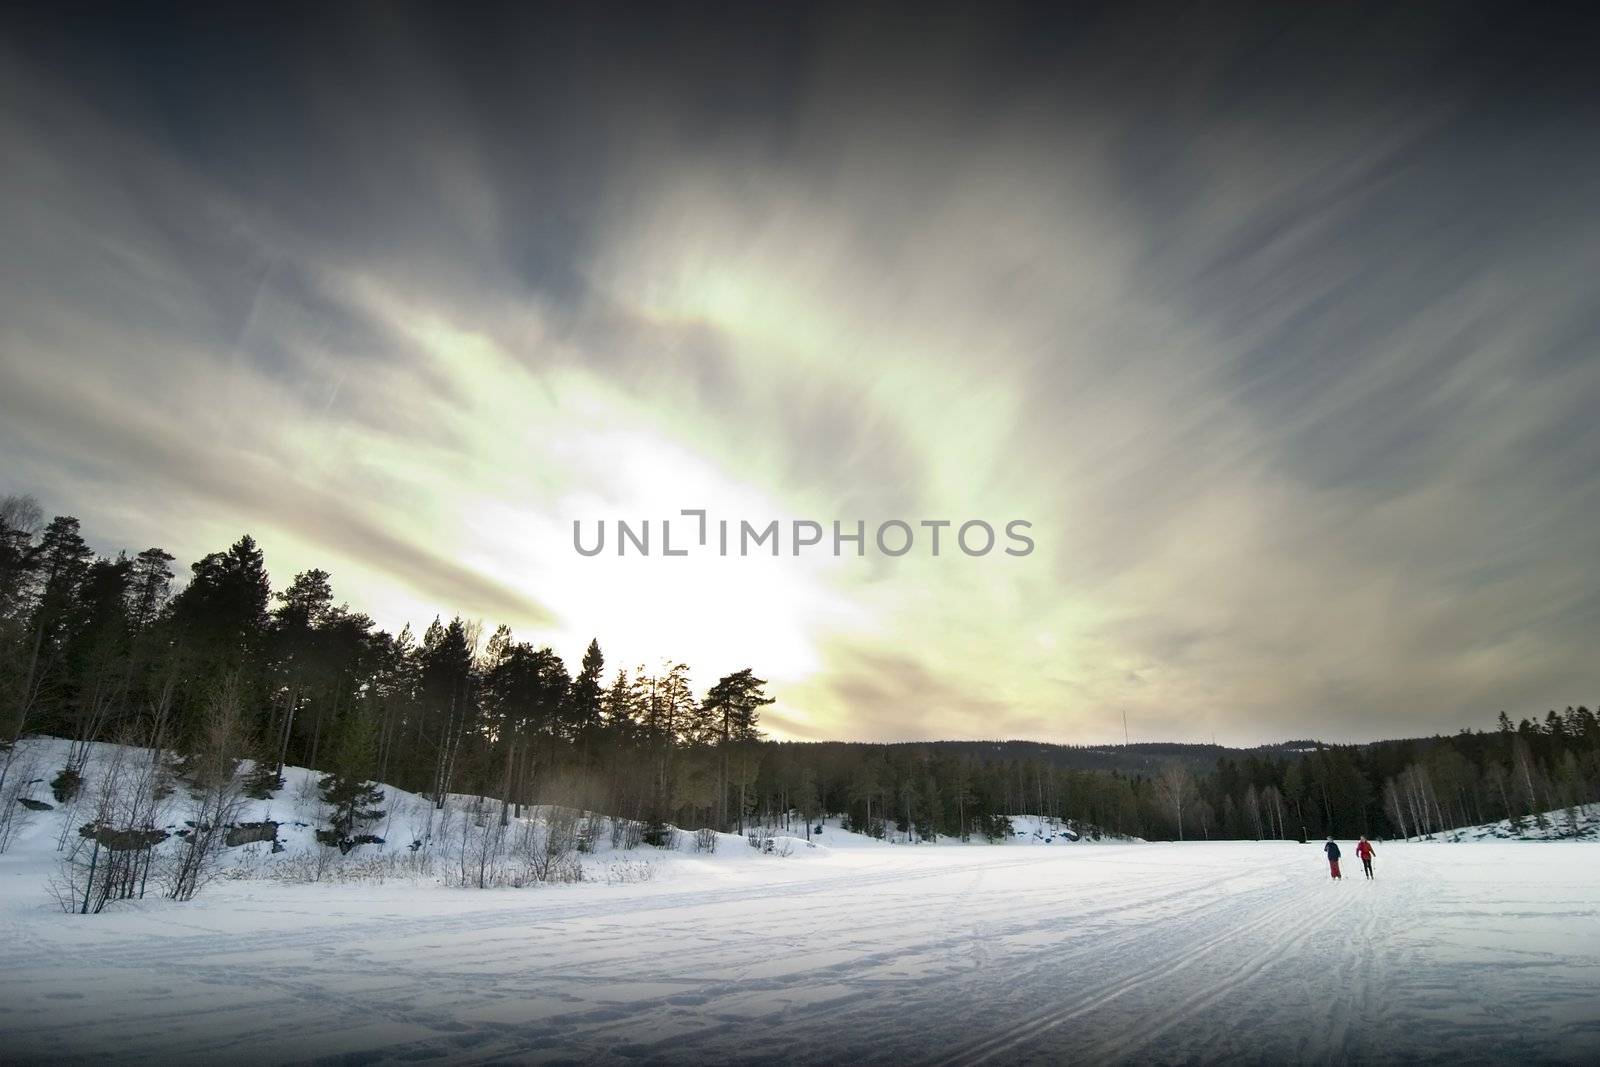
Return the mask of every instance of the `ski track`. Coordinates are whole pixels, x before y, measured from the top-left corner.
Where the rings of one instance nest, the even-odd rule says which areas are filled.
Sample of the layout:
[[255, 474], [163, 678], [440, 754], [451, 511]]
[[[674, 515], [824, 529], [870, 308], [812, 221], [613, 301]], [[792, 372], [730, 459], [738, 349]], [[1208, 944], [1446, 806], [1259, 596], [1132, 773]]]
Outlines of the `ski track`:
[[[0, 1057], [10, 1062], [112, 1053], [125, 1062], [530, 1062], [1055, 1063], [1494, 1061], [1585, 1062], [1600, 1033], [1600, 850], [1578, 845], [1383, 845], [1374, 880], [1330, 881], [1316, 845], [1226, 843], [1031, 850], [913, 849], [768, 864], [718, 885], [586, 886], [478, 894], [432, 888], [220, 885], [205, 907], [138, 914], [138, 924], [11, 910], [0, 927]], [[1561, 859], [1555, 876], [1526, 860]]]

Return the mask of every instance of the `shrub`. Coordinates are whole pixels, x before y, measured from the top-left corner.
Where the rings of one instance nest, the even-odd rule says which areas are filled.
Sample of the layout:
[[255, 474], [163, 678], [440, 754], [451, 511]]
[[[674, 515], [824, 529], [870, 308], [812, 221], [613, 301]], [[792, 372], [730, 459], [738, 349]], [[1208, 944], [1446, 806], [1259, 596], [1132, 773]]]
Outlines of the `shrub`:
[[605, 870], [605, 881], [607, 885], [636, 884], [652, 880], [655, 872], [655, 866], [648, 861], [618, 861], [608, 865]]
[[604, 817], [591, 813], [583, 817], [577, 828], [577, 850], [582, 853], [593, 853], [600, 837], [604, 823]]
[[317, 829], [315, 833], [316, 840], [322, 845], [339, 848], [342, 853], [347, 854], [356, 847], [366, 844], [384, 844], [384, 839], [376, 835], [363, 833], [347, 836], [334, 829]]
[[780, 839], [769, 829], [764, 828], [750, 831], [747, 836], [748, 844], [763, 854], [784, 857], [791, 855], [793, 851], [792, 839]]
[[52, 781], [51, 786], [52, 793], [58, 803], [65, 804], [75, 799], [81, 790], [82, 782], [82, 777], [78, 771], [70, 767], [64, 767]]
[[435, 870], [432, 857], [425, 853], [367, 854], [341, 856], [331, 848], [318, 848], [288, 855], [276, 862], [258, 867], [243, 865], [230, 869], [224, 877], [240, 879], [261, 877], [280, 882], [328, 882], [344, 884], [382, 884], [391, 879], [416, 880], [433, 876]]
[[4, 760], [0, 760], [0, 853], [6, 851], [14, 834], [29, 822], [35, 812], [53, 810], [54, 805], [34, 799], [27, 795], [37, 780], [32, 778], [36, 763], [31, 754], [20, 755], [13, 749], [7, 748]]
[[284, 779], [277, 773], [273, 764], [264, 760], [257, 760], [244, 779], [244, 795], [257, 800], [271, 800], [273, 794], [284, 787]]
[[663, 850], [676, 850], [678, 843], [678, 829], [662, 822], [653, 822], [642, 830], [642, 838], [643, 842]]

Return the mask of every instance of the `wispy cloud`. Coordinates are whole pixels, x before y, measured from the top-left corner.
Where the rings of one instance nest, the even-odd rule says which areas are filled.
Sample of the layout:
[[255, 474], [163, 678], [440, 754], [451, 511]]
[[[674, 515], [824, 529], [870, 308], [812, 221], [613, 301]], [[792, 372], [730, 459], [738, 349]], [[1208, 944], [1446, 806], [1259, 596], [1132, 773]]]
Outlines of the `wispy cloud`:
[[[1486, 722], [1496, 711], [1584, 699], [1600, 611], [1592, 576], [1600, 551], [1600, 387], [1593, 123], [1502, 68], [1471, 76], [1467, 42], [1404, 21], [1364, 68], [1306, 90], [1285, 50], [1316, 71], [1342, 62], [1286, 25], [1276, 52], [1249, 26], [1144, 42], [1135, 17], [1094, 27], [1104, 45], [1062, 71], [1008, 33], [952, 26], [922, 50], [891, 46], [892, 25], [822, 24], [734, 61], [744, 30], [671, 72], [562, 24], [595, 55], [526, 72], [394, 20], [330, 24], [331, 42], [361, 41], [355, 75], [267, 36], [243, 86], [218, 69], [174, 98], [147, 66], [90, 68], [90, 46], [51, 66], [13, 54], [3, 86], [0, 239], [8, 250], [0, 307], [0, 436], [9, 484], [79, 513], [103, 547], [158, 543], [191, 558], [254, 531], [281, 582], [304, 566], [329, 566], [342, 594], [391, 625], [457, 610], [507, 622], [574, 655], [597, 632], [617, 665], [672, 655], [710, 675], [750, 664], [775, 679], [774, 725], [795, 736], [1110, 738], [1125, 708], [1146, 735], [1249, 740], [1284, 734], [1350, 737]], [[658, 518], [705, 506], [733, 517], [1031, 519], [1039, 549], [1026, 559], [582, 560], [569, 547], [572, 518]]]

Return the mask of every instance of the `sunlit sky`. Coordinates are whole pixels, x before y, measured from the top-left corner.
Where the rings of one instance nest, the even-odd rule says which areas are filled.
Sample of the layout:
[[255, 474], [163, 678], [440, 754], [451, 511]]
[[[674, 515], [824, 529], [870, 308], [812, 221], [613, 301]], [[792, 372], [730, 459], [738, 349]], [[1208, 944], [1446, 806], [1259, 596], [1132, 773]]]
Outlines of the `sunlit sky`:
[[[250, 13], [77, 18], [8, 13], [0, 57], [0, 492], [32, 492], [49, 513], [74, 513], [102, 552], [162, 545], [186, 564], [251, 532], [279, 585], [312, 565], [331, 571], [337, 595], [392, 629], [458, 613], [551, 645], [573, 664], [596, 635], [612, 668], [683, 660], [700, 688], [745, 665], [771, 681], [770, 732], [800, 739], [1033, 738], [1087, 744], [1121, 739], [1124, 710], [1135, 740], [1361, 739], [1445, 730], [1596, 698], [1600, 630], [1600, 133], [1589, 29], [1460, 5], [1277, 9], [1078, 7], [1058, 22], [981, 7], [937, 21], [828, 8], [544, 11], [347, 6], [304, 19], [265, 4]], [[685, 507], [733, 520], [1029, 520], [1033, 554], [848, 556], [581, 558], [571, 523], [672, 518]]]

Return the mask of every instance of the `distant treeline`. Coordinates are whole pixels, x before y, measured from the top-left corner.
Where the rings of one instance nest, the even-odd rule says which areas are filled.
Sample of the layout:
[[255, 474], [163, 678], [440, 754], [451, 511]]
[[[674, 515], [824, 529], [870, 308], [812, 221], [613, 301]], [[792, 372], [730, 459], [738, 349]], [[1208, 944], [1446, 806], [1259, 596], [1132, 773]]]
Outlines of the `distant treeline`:
[[193, 564], [188, 584], [173, 594], [172, 556], [158, 548], [101, 558], [84, 543], [75, 518], [44, 519], [30, 498], [0, 500], [0, 744], [34, 732], [69, 737], [80, 765], [91, 741], [108, 739], [184, 751], [196, 745], [220, 693], [243, 704], [261, 777], [295, 763], [442, 797], [451, 792], [499, 797], [512, 807], [557, 802], [655, 823], [738, 829], [753, 821], [809, 825], [825, 813], [842, 814], [854, 828], [901, 839], [1003, 834], [1006, 814], [1029, 813], [1070, 821], [1085, 829], [1156, 839], [1409, 835], [1504, 818], [1523, 818], [1593, 800], [1600, 786], [1600, 723], [1583, 706], [1477, 733], [1351, 746], [1295, 743], [1252, 750], [1160, 744], [1082, 747], [1026, 742], [945, 742], [914, 744], [779, 743], [762, 739], [759, 712], [771, 699], [751, 668], [697, 690], [684, 663], [609, 671], [597, 639], [572, 671], [554, 651], [457, 617], [393, 635], [334, 598], [328, 573], [313, 568], [274, 593], [260, 552], [249, 536]]

